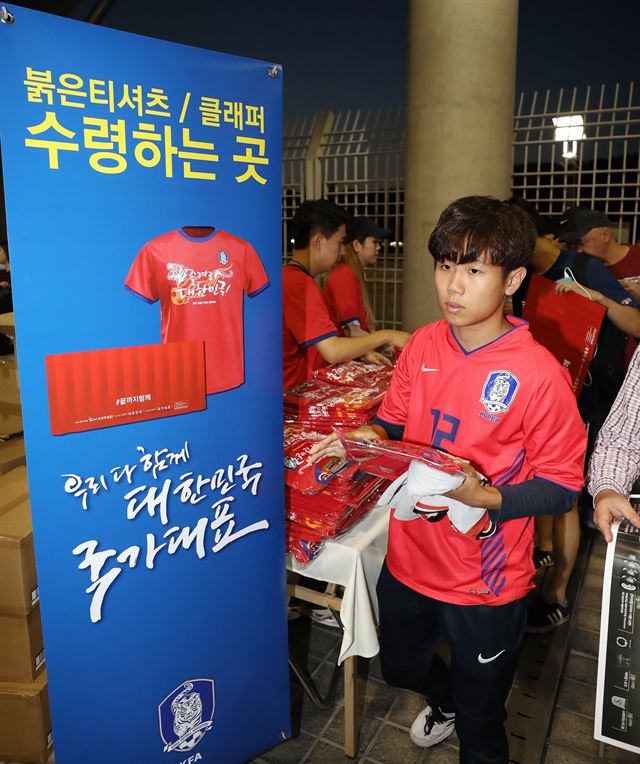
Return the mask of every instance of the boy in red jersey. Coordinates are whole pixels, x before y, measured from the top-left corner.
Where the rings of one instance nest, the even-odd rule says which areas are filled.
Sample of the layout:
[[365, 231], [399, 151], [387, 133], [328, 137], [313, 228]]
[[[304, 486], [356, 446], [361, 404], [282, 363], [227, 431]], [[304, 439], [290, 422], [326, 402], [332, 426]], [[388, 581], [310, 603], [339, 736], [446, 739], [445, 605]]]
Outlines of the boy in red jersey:
[[[411, 521], [390, 520], [388, 554], [378, 582], [382, 674], [389, 683], [423, 693], [429, 703], [412, 724], [411, 740], [426, 748], [446, 738], [456, 728], [460, 742], [460, 761], [466, 764], [507, 764], [508, 750], [504, 728], [505, 704], [513, 679], [525, 624], [524, 597], [531, 588], [534, 515], [569, 512], [582, 483], [585, 433], [567, 375], [551, 354], [533, 340], [524, 321], [503, 315], [504, 299], [519, 287], [537, 235], [529, 217], [519, 208], [488, 197], [465, 197], [451, 204], [442, 214], [430, 238], [429, 249], [434, 258], [436, 290], [444, 320], [423, 327], [414, 333], [401, 354], [389, 391], [372, 425], [348, 434], [353, 438], [394, 438], [441, 448], [469, 462], [463, 486], [447, 494], [469, 506], [488, 509], [498, 527], [494, 536], [478, 541], [458, 533], [444, 515], [433, 523], [419, 517]], [[335, 436], [330, 436], [313, 449], [314, 459], [342, 450]], [[451, 645], [451, 671], [435, 655], [436, 646], [444, 639]], [[491, 487], [481, 486], [474, 468], [491, 479]]]

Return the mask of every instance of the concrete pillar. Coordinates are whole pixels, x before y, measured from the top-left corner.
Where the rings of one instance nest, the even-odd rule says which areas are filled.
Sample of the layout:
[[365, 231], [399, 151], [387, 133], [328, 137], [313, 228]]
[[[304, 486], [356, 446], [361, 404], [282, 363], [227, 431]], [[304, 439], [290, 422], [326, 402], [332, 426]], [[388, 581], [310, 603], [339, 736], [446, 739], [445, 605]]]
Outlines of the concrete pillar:
[[409, 0], [407, 95], [406, 125], [404, 261], [403, 284], [403, 327], [410, 331], [427, 322], [440, 318], [433, 283], [433, 261], [427, 249], [428, 238], [442, 210], [454, 199], [471, 194], [491, 195], [501, 198], [508, 196], [511, 188], [513, 127], [518, 0]]

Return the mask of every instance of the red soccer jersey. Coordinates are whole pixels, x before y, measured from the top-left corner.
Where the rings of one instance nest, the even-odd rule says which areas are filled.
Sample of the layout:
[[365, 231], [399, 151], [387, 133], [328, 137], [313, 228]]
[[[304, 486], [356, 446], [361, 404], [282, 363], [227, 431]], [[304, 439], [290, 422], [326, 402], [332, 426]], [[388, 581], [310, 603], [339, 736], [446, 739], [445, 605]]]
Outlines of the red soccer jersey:
[[629, 249], [627, 253], [622, 259], [615, 263], [606, 267], [615, 275], [618, 280], [631, 277], [640, 277], [640, 245], [629, 245]]
[[[567, 374], [549, 352], [534, 341], [524, 320], [508, 317], [514, 328], [494, 341], [468, 353], [459, 344], [445, 320], [425, 326], [414, 333], [400, 356], [389, 391], [377, 415], [384, 421], [404, 425], [404, 440], [433, 446], [468, 460], [496, 486], [520, 483], [537, 476], [575, 491], [582, 486], [586, 436]], [[456, 532], [449, 522], [399, 521], [391, 517], [387, 565], [394, 576], [410, 588], [442, 601], [465, 605], [499, 605], [522, 597], [531, 588], [534, 523], [532, 517], [501, 522], [496, 534], [481, 542]]]
[[205, 341], [206, 390], [209, 395], [239, 386], [244, 382], [243, 295], [254, 296], [268, 286], [269, 282], [263, 266], [255, 250], [245, 241], [219, 229], [207, 237], [194, 238], [179, 229], [150, 240], [137, 254], [124, 284], [139, 296], [150, 302], [160, 299], [162, 343], [199, 339]]
[[342, 327], [355, 320], [359, 321], [361, 328], [365, 331], [369, 331], [366, 319], [366, 314], [362, 294], [362, 290], [357, 276], [351, 268], [344, 263], [339, 263], [328, 275], [323, 288], [323, 296], [328, 307], [331, 318], [337, 326]]
[[320, 290], [315, 281], [302, 266], [293, 263], [284, 267], [282, 280], [283, 298], [283, 382], [285, 390], [299, 383], [310, 379], [314, 370], [327, 364], [313, 345], [338, 333], [335, 325], [331, 320]]

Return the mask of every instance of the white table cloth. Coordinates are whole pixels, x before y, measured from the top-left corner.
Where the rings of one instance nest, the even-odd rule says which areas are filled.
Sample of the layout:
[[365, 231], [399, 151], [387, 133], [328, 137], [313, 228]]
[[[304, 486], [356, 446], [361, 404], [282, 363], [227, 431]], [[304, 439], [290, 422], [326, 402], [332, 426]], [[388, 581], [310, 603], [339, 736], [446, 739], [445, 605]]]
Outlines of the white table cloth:
[[340, 617], [344, 627], [344, 632], [337, 664], [352, 656], [372, 657], [379, 652], [377, 630], [378, 608], [375, 590], [377, 579], [386, 554], [389, 516], [389, 506], [374, 508], [348, 532], [336, 540], [326, 541], [317, 558], [307, 565], [299, 565], [290, 554], [287, 561], [288, 569], [310, 578], [337, 584], [344, 587]]

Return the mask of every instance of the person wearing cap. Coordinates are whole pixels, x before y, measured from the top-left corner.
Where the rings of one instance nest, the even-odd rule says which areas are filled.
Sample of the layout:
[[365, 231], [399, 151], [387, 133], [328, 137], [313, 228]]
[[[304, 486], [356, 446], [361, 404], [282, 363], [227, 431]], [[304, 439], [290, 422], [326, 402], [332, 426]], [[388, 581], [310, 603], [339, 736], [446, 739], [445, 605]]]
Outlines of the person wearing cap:
[[[589, 254], [602, 261], [616, 278], [624, 282], [625, 288], [637, 297], [640, 297], [640, 245], [621, 244], [615, 238], [611, 230], [611, 222], [603, 212], [578, 206], [567, 209], [561, 216], [557, 232], [558, 238], [572, 247]], [[625, 281], [636, 278], [638, 282]]]
[[315, 278], [333, 267], [342, 253], [349, 215], [344, 209], [326, 199], [304, 201], [293, 216], [290, 229], [294, 240], [294, 253], [290, 261], [283, 269], [283, 382], [285, 390], [311, 378], [314, 370], [326, 365], [361, 357], [381, 364], [382, 355], [372, 352], [377, 348], [389, 345], [402, 348], [409, 338], [409, 333], [395, 330], [383, 330], [357, 337], [340, 336], [336, 324], [332, 321]]
[[[640, 245], [620, 244], [613, 235], [608, 217], [600, 211], [576, 206], [567, 209], [561, 216], [557, 231], [558, 238], [566, 243], [570, 249], [582, 251], [602, 261], [613, 276], [634, 296], [640, 298]], [[626, 343], [624, 359], [627, 368], [637, 346], [636, 335], [628, 332], [629, 338]]]
[[[601, 304], [607, 311], [607, 318], [611, 325], [606, 333], [640, 334], [640, 301], [624, 289], [600, 261], [591, 256], [563, 249], [555, 236], [559, 223], [553, 218], [539, 214], [535, 206], [523, 199], [513, 198], [512, 202], [527, 212], [533, 221], [538, 235], [530, 267], [533, 272], [558, 283], [556, 290], [561, 293], [573, 291]], [[551, 631], [569, 620], [571, 610], [567, 596], [567, 589], [577, 556], [580, 540], [580, 520], [576, 503], [569, 512], [561, 515], [536, 517], [538, 544], [533, 551], [536, 567], [554, 566], [545, 579], [543, 591], [527, 612], [527, 632], [536, 634]], [[611, 347], [599, 354], [590, 366], [591, 385], [584, 387], [578, 402], [583, 420], [589, 423], [589, 453], [602, 422], [607, 414], [619, 387], [624, 373], [622, 344], [618, 341], [617, 348]], [[616, 363], [610, 363], [606, 356], [608, 352], [621, 356]], [[604, 368], [614, 376], [609, 384]], [[514, 296], [514, 307], [522, 296]]]
[[323, 295], [333, 321], [346, 336], [357, 336], [375, 331], [376, 323], [371, 300], [364, 276], [364, 269], [375, 263], [382, 246], [382, 240], [391, 238], [391, 232], [382, 228], [374, 221], [367, 217], [355, 217], [347, 229], [347, 238], [343, 253], [338, 263], [330, 272], [324, 284]]

